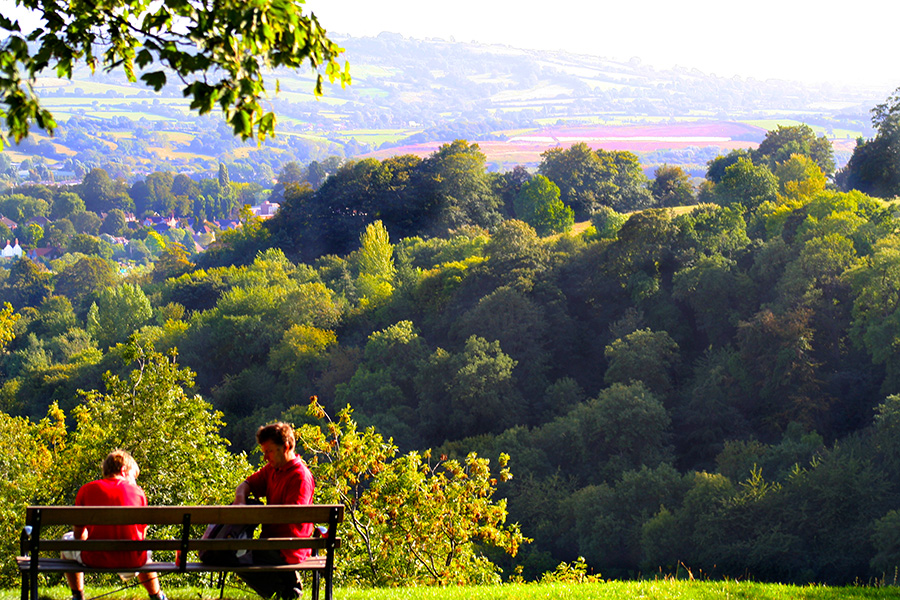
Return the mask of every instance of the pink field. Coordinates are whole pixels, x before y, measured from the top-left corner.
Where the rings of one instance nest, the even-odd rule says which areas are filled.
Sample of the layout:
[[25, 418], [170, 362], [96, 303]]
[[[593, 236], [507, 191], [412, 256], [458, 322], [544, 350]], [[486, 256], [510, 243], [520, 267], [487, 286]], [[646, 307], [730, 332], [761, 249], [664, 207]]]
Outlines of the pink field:
[[[715, 146], [727, 151], [732, 149], [756, 147], [766, 134], [765, 130], [754, 126], [731, 122], [698, 122], [651, 125], [589, 126], [568, 127], [554, 126], [515, 136], [506, 141], [490, 141], [468, 140], [477, 143], [490, 162], [536, 164], [540, 162], [542, 152], [554, 147], [566, 148], [578, 142], [584, 142], [594, 149], [619, 150], [638, 152], [695, 147]], [[424, 157], [436, 151], [439, 146], [452, 140], [443, 142], [432, 142], [399, 147], [369, 153], [365, 156], [381, 159], [400, 154], [413, 154]]]

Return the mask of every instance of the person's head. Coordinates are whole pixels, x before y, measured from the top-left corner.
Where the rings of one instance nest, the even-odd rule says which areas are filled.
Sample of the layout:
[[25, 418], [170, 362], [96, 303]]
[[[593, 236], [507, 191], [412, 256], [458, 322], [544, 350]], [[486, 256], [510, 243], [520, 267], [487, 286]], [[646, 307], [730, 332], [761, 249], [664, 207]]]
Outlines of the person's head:
[[278, 446], [282, 446], [288, 450], [293, 450], [295, 446], [295, 438], [293, 429], [290, 424], [282, 422], [276, 422], [259, 428], [256, 435], [257, 442], [261, 445], [266, 441], [271, 442]]
[[113, 477], [119, 475], [125, 476], [135, 480], [139, 473], [139, 468], [136, 462], [129, 452], [120, 449], [116, 449], [107, 456], [102, 463], [102, 472], [104, 477]]
[[267, 462], [276, 468], [281, 467], [294, 458], [295, 436], [292, 428], [288, 423], [278, 422], [261, 427], [257, 433], [257, 440]]

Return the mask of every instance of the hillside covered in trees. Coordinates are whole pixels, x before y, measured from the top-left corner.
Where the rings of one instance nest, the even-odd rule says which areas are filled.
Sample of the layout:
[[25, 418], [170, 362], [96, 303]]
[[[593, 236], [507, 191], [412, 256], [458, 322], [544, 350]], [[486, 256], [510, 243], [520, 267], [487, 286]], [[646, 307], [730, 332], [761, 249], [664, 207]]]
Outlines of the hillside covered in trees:
[[[197, 376], [179, 375], [179, 385], [206, 398], [221, 415], [232, 452], [251, 451], [256, 426], [273, 418], [316, 424], [300, 410], [313, 397], [333, 416], [349, 405], [358, 424], [393, 440], [399, 451], [465, 461], [472, 451], [512, 471], [494, 483], [512, 522], [530, 539], [513, 557], [490, 547], [503, 534], [484, 532], [474, 551], [510, 574], [532, 578], [578, 556], [606, 577], [626, 577], [683, 564], [714, 577], [749, 577], [775, 581], [845, 583], [878, 579], [900, 566], [900, 511], [900, 360], [895, 350], [900, 334], [900, 218], [892, 199], [898, 192], [887, 152], [897, 147], [898, 101], [894, 96], [875, 110], [876, 133], [837, 174], [830, 145], [804, 126], [771, 130], [755, 151], [734, 151], [709, 161], [706, 181], [696, 191], [680, 169], [661, 169], [648, 181], [633, 153], [590, 150], [584, 143], [548, 151], [537, 169], [489, 173], [478, 146], [459, 139], [425, 158], [406, 156], [345, 162], [324, 178], [312, 164], [292, 170], [272, 195], [282, 207], [268, 222], [243, 215], [244, 224], [195, 257], [164, 239], [153, 264], [118, 274], [93, 236], [46, 266], [25, 258], [12, 261], [0, 289], [8, 351], [3, 355], [0, 405], [6, 414], [35, 424], [60, 410], [78, 418], [84, 390], [101, 390], [107, 370], [125, 379], [135, 343], [171, 353]], [[88, 203], [84, 187], [50, 191], [49, 208], [67, 193]], [[590, 227], [573, 234], [572, 223], [587, 219]]]

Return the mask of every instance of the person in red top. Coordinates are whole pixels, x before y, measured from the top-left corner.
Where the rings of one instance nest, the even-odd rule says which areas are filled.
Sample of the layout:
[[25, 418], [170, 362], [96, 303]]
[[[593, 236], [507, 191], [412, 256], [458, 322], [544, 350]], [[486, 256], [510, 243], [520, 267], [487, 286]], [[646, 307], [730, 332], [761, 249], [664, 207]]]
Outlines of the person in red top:
[[[76, 494], [75, 506], [147, 506], [147, 501], [143, 491], [135, 482], [139, 472], [139, 467], [131, 455], [123, 450], [114, 450], [102, 462], [103, 478], [83, 485]], [[148, 552], [126, 551], [84, 551], [79, 552], [63, 552], [63, 558], [73, 559], [86, 566], [121, 568], [125, 570], [142, 566], [149, 560]], [[139, 540], [144, 538], [146, 525], [133, 524], [129, 525], [99, 525], [75, 526], [71, 535], [76, 539], [122, 539]], [[166, 600], [166, 596], [161, 590], [156, 573], [143, 572], [137, 574], [138, 579], [147, 591], [151, 600]], [[84, 586], [83, 573], [65, 573], [74, 600], [83, 600]]]
[[[279, 422], [261, 427], [257, 433], [257, 441], [267, 463], [264, 467], [248, 477], [236, 488], [234, 504], [246, 504], [248, 496], [267, 499], [267, 504], [312, 504], [314, 483], [312, 475], [303, 460], [295, 454], [295, 436], [292, 428], [288, 423]], [[302, 584], [298, 571], [282, 573], [238, 574], [250, 587], [264, 598], [276, 596], [281, 600], [294, 600], [302, 595]], [[289, 550], [285, 549], [278, 551], [252, 551], [253, 564], [294, 564], [304, 561], [310, 554], [310, 549]], [[313, 523], [264, 525], [260, 537], [310, 537], [313, 529]]]

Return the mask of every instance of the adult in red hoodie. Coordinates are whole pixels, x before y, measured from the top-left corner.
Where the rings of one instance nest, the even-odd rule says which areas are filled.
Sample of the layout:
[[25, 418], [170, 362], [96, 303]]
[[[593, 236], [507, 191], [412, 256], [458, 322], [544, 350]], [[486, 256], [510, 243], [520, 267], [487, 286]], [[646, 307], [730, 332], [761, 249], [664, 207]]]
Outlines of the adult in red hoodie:
[[[248, 496], [252, 495], [258, 498], [266, 498], [268, 505], [285, 504], [312, 504], [314, 485], [313, 477], [303, 460], [295, 454], [295, 437], [292, 427], [286, 423], [280, 422], [261, 427], [257, 433], [257, 440], [267, 464], [263, 468], [251, 475], [238, 486], [235, 493], [234, 504], [246, 504]], [[266, 599], [277, 595], [280, 600], [294, 600], [302, 595], [302, 584], [298, 571], [282, 573], [238, 574], [249, 586]], [[253, 564], [294, 564], [304, 561], [310, 554], [310, 549], [288, 550], [276, 551], [252, 551]], [[260, 537], [308, 537], [312, 535], [313, 523], [263, 525]]]

